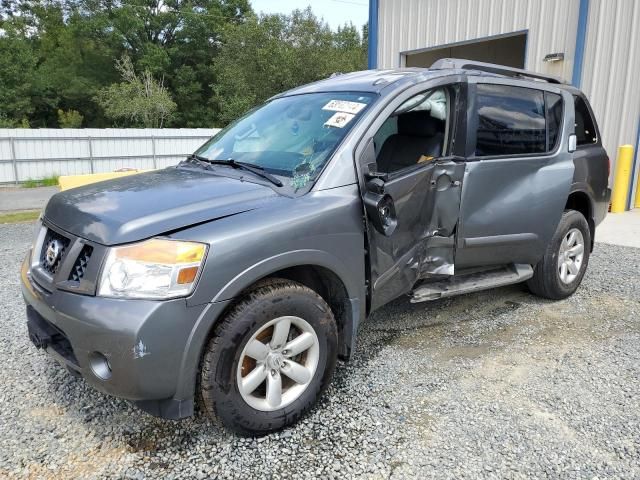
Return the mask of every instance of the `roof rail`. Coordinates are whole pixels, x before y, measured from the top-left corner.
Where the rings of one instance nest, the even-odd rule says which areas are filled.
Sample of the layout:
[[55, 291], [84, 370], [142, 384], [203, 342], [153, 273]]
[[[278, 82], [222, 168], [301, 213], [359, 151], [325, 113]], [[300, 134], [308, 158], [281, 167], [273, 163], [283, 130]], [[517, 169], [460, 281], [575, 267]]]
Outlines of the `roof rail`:
[[567, 83], [558, 77], [532, 72], [527, 70], [509, 67], [501, 65], [474, 61], [465, 59], [447, 58], [443, 58], [433, 63], [430, 68], [433, 69], [452, 69], [475, 70], [513, 77], [523, 77], [546, 81], [550, 83], [562, 84]]

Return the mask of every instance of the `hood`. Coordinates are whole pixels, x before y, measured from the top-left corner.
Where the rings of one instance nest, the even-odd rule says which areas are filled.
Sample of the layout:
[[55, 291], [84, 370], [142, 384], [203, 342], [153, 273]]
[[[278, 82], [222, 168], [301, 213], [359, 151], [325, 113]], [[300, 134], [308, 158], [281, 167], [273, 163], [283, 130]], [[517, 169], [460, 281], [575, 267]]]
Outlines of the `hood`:
[[156, 171], [123, 177], [61, 192], [53, 196], [45, 209], [44, 218], [55, 225], [77, 236], [106, 245], [132, 242], [192, 225], [259, 208], [281, 197], [269, 187], [199, 170], [169, 168]]

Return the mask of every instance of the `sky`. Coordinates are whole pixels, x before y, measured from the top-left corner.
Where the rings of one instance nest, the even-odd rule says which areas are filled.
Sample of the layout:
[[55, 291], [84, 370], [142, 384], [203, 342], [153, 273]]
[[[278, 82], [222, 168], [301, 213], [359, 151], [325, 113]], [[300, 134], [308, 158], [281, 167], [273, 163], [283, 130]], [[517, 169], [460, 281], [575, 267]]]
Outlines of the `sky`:
[[254, 10], [257, 12], [272, 13], [283, 13], [287, 14], [296, 9], [303, 9], [310, 5], [315, 15], [323, 18], [334, 30], [339, 26], [350, 21], [359, 29], [368, 21], [368, 0], [250, 0]]

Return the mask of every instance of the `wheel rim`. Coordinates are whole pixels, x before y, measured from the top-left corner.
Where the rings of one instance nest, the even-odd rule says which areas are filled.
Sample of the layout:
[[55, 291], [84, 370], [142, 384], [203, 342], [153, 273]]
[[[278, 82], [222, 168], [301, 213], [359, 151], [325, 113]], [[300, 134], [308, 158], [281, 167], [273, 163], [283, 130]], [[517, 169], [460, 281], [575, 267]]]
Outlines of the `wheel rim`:
[[270, 321], [252, 335], [241, 353], [237, 370], [237, 387], [242, 397], [249, 406], [260, 411], [274, 411], [289, 405], [301, 396], [313, 379], [318, 365], [320, 348], [317, 334], [311, 325], [303, 319], [295, 316], [283, 316]]
[[580, 230], [576, 228], [571, 228], [563, 238], [560, 245], [558, 260], [558, 271], [560, 279], [564, 284], [571, 284], [578, 276], [581, 269], [584, 256], [584, 238]]

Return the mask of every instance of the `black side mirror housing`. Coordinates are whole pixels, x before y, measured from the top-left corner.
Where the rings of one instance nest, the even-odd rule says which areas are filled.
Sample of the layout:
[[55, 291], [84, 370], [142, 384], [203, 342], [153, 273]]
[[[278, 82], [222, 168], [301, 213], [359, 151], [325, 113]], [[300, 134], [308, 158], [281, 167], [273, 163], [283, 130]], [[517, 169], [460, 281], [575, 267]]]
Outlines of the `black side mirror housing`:
[[368, 191], [364, 196], [365, 209], [368, 217], [374, 228], [384, 235], [388, 236], [392, 235], [397, 227], [397, 218], [394, 203], [392, 197], [388, 194], [379, 194]]
[[366, 183], [366, 192], [364, 196], [365, 207], [367, 215], [375, 229], [386, 236], [390, 236], [395, 230], [397, 226], [397, 220], [394, 202], [391, 196], [385, 192], [385, 183], [388, 177], [386, 173], [380, 173], [370, 166], [370, 171], [365, 175]]

